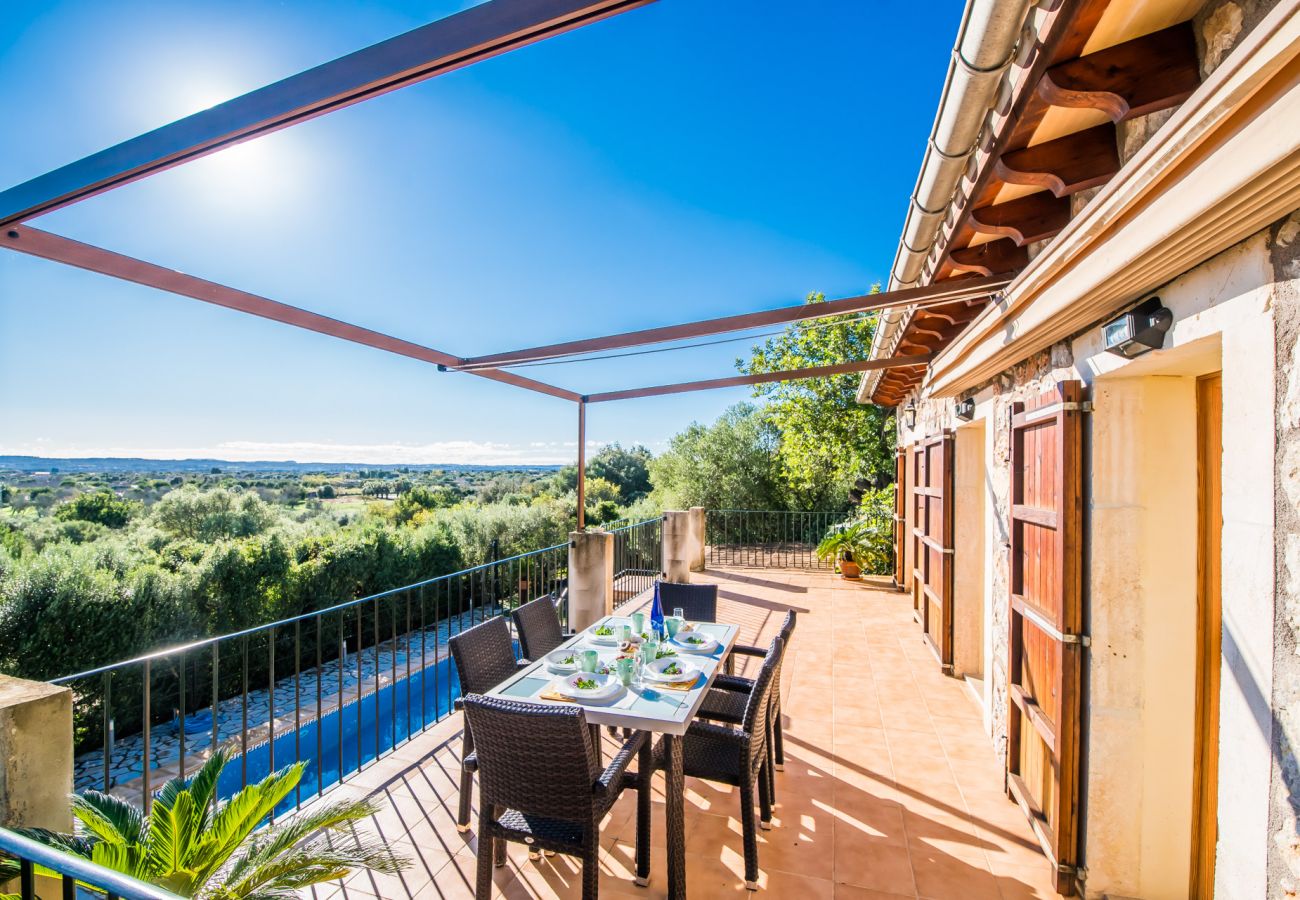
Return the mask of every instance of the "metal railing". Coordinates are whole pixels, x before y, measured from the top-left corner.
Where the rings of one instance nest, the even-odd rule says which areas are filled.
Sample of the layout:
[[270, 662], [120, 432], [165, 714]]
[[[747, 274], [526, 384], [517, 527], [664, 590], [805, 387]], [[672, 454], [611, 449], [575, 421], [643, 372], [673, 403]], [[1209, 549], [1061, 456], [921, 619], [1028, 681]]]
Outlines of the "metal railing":
[[191, 775], [215, 746], [224, 748], [232, 758], [217, 785], [222, 798], [286, 764], [303, 761], [307, 766], [297, 789], [276, 812], [286, 813], [448, 715], [460, 688], [445, 641], [452, 635], [537, 597], [562, 598], [567, 585], [568, 544], [559, 544], [253, 628], [168, 649], [55, 680], [73, 690], [78, 747], [99, 747], [77, 757], [74, 780], [78, 789], [96, 788], [136, 797], [147, 810], [153, 794], [170, 774]]
[[5, 828], [0, 828], [0, 856], [17, 861], [19, 866], [18, 895], [22, 900], [38, 900], [37, 877], [58, 880], [62, 898], [104, 897], [108, 900], [181, 900], [177, 895], [109, 869], [82, 857], [60, 851]]
[[658, 517], [634, 523], [620, 524], [612, 528], [606, 528], [614, 534], [614, 586], [616, 602], [632, 598], [651, 588], [662, 567], [662, 518]]
[[814, 551], [830, 527], [846, 519], [846, 511], [817, 511], [813, 512], [709, 509], [706, 513], [706, 555], [708, 564], [729, 566], [831, 570], [834, 560], [821, 561]]

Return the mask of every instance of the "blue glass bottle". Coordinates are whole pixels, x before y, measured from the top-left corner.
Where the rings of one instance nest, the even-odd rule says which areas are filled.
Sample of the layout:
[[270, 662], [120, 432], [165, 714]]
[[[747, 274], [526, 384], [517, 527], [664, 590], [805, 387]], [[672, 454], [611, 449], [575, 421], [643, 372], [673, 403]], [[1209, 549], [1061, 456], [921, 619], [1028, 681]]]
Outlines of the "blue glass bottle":
[[655, 581], [653, 591], [653, 596], [652, 607], [650, 617], [652, 631], [657, 639], [662, 639], [665, 628], [665, 619], [662, 606], [660, 592], [660, 581]]

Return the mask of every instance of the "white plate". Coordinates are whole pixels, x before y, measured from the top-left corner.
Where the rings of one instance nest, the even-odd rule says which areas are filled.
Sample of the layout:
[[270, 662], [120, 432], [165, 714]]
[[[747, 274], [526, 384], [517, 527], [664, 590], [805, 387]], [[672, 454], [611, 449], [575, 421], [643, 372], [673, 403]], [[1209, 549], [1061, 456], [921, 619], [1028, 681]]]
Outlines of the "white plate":
[[[674, 648], [692, 653], [709, 654], [718, 648], [718, 642], [715, 638], [695, 631], [684, 633], [680, 633], [672, 638], [669, 642]], [[697, 637], [703, 639], [703, 643], [696, 644], [684, 642], [686, 637]]]
[[[648, 680], [665, 683], [679, 683], [697, 678], [700, 670], [693, 664], [680, 657], [666, 657], [655, 660], [644, 667], [643, 674]], [[678, 665], [682, 671], [678, 674], [665, 674], [662, 670], [674, 664]]]
[[[558, 674], [569, 674], [577, 671], [579, 667], [577, 655], [578, 651], [570, 649], [554, 651], [545, 657], [547, 668], [552, 672]], [[574, 662], [566, 664], [562, 661], [571, 657]]]
[[[614, 623], [607, 622], [603, 623], [598, 623], [588, 628], [586, 634], [588, 642], [602, 646], [614, 646], [618, 645], [620, 638], [618, 625], [623, 623]], [[609, 635], [597, 635], [595, 629], [602, 625], [607, 625], [613, 629], [613, 633]]]
[[[623, 686], [614, 674], [586, 673], [574, 673], [558, 681], [556, 685], [558, 692], [577, 700], [597, 700], [606, 699], [617, 693]], [[597, 687], [588, 690], [577, 687], [576, 682], [583, 679], [591, 679], [597, 682]]]

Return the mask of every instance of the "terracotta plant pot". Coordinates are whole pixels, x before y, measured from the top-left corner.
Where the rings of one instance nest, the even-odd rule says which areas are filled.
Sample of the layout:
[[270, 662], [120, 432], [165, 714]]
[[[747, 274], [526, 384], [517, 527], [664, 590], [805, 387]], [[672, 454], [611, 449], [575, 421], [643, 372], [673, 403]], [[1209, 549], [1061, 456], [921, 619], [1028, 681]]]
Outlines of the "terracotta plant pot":
[[840, 559], [839, 566], [842, 577], [846, 579], [856, 579], [860, 577], [861, 571], [859, 565], [855, 562], [850, 560]]

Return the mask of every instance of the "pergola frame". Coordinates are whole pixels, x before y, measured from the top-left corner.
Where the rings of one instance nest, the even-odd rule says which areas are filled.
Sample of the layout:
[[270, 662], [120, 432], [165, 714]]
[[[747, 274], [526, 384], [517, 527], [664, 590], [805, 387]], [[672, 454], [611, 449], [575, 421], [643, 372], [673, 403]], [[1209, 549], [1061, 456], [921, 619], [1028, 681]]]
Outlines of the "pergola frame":
[[650, 0], [493, 0], [370, 46], [181, 119], [0, 192], [0, 223], [6, 248], [430, 363], [442, 370], [461, 371], [578, 404], [578, 530], [584, 527], [586, 404], [927, 363], [929, 355], [866, 361], [584, 395], [502, 370], [513, 364], [558, 359], [597, 351], [676, 341], [778, 324], [934, 302], [983, 301], [1009, 283], [1010, 276], [966, 279], [927, 287], [795, 306], [476, 357], [458, 356], [22, 224], [28, 220], [228, 147], [654, 1]]

